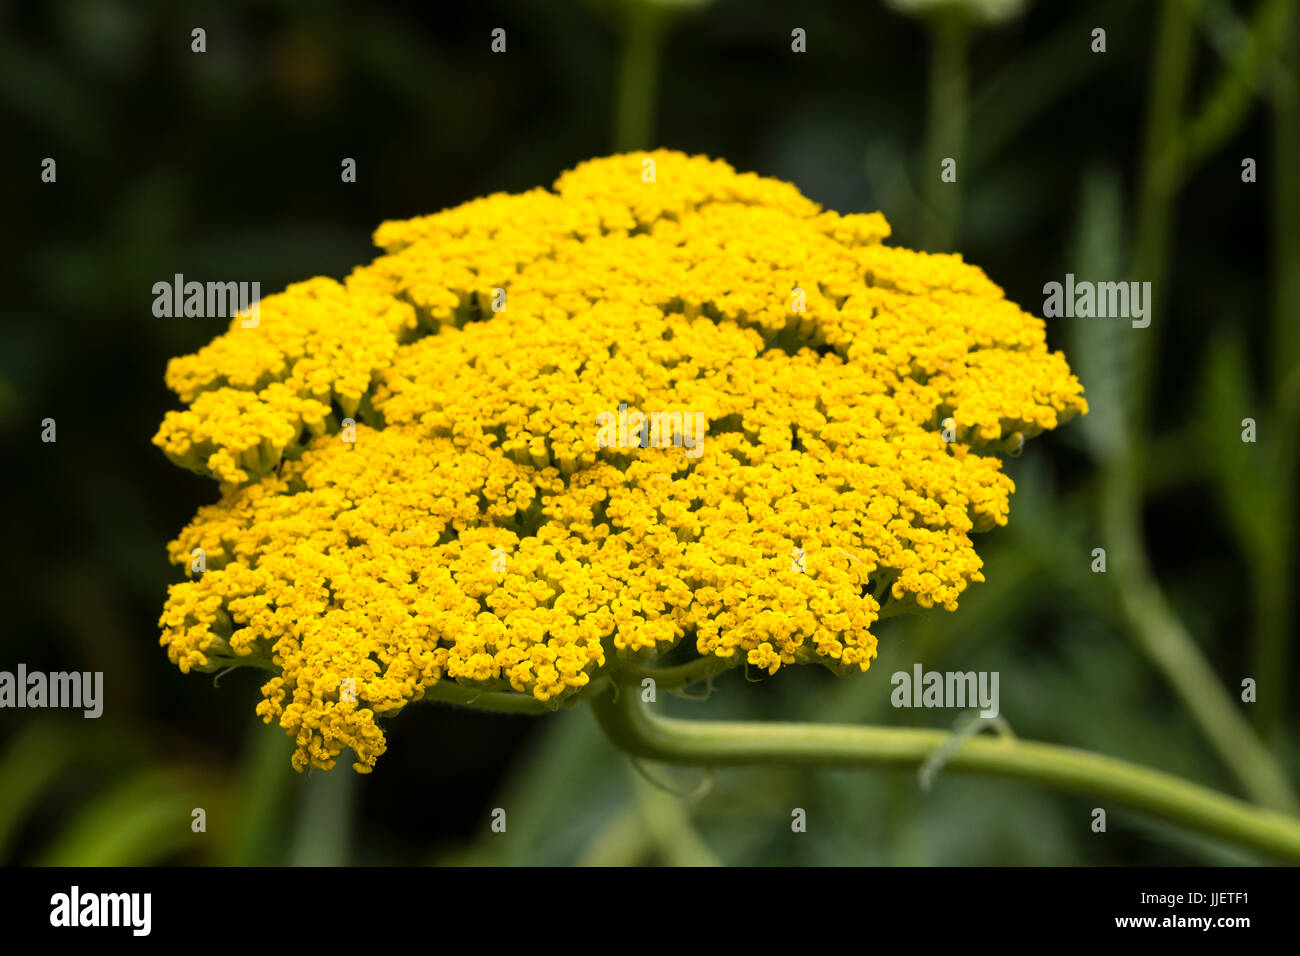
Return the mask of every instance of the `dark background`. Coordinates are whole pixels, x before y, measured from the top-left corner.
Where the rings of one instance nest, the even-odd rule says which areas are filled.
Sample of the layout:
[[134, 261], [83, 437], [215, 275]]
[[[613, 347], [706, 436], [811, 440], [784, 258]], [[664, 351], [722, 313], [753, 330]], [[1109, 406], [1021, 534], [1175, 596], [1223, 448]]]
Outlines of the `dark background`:
[[[839, 212], [883, 210], [899, 245], [963, 253], [1028, 310], [1041, 314], [1044, 282], [1154, 278], [1158, 314], [1151, 330], [1105, 319], [1049, 319], [1049, 336], [1082, 378], [1094, 413], [1032, 443], [1009, 468], [1018, 485], [1010, 525], [978, 541], [989, 583], [972, 588], [959, 611], [881, 625], [881, 657], [868, 674], [842, 681], [809, 667], [750, 685], [733, 672], [708, 703], [673, 702], [682, 713], [951, 726], [953, 714], [889, 708], [889, 674], [903, 668], [999, 670], [1003, 713], [1018, 735], [1099, 750], [1242, 793], [1193, 720], [1199, 697], [1179, 693], [1141, 651], [1143, 623], [1124, 603], [1146, 571], [1090, 574], [1093, 547], [1119, 548], [1107, 476], [1139, 474], [1129, 518], [1177, 622], [1293, 780], [1296, 768], [1293, 637], [1296, 398], [1293, 384], [1297, 210], [1295, 153], [1297, 16], [1264, 17], [1277, 4], [1204, 2], [1193, 15], [1182, 129], [1209, 115], [1210, 144], [1171, 175], [1150, 159], [1166, 145], [1151, 107], [1165, 3], [1029, 3], [1002, 22], [983, 21], [978, 3], [953, 3], [924, 15], [873, 2], [709, 3], [590, 2], [445, 4], [55, 0], [0, 4], [4, 300], [0, 330], [0, 439], [3, 489], [1, 668], [104, 670], [107, 705], [98, 722], [65, 712], [0, 711], [0, 860], [29, 863], [520, 862], [1101, 864], [1251, 862], [1252, 858], [1116, 811], [1105, 835], [1089, 831], [1091, 803], [1008, 782], [944, 776], [926, 793], [908, 772], [720, 771], [703, 799], [686, 803], [651, 785], [603, 740], [587, 712], [515, 719], [420, 704], [389, 724], [389, 749], [373, 775], [292, 773], [285, 735], [253, 718], [260, 675], [181, 676], [157, 644], [165, 586], [179, 577], [164, 548], [217, 486], [172, 466], [149, 440], [176, 399], [162, 384], [167, 359], [196, 349], [225, 328], [218, 320], [153, 317], [151, 285], [173, 277], [258, 280], [265, 295], [312, 275], [340, 277], [375, 254], [368, 237], [381, 220], [427, 214], [488, 193], [544, 186], [582, 160], [622, 149], [664, 145], [793, 182], [809, 197]], [[701, 772], [649, 766], [645, 774], [678, 790], [694, 789]], [[943, 194], [934, 157], [958, 157], [958, 186]], [[1260, 680], [1260, 704], [1237, 700], [1243, 676]], [[808, 809], [809, 833], [790, 833], [791, 807]], [[508, 834], [488, 832], [492, 808], [508, 809]], [[1238, 440], [1244, 416], [1259, 421], [1258, 444]], [[341, 158], [357, 159], [357, 183], [340, 183]], [[507, 29], [507, 53], [490, 53], [490, 31]], [[1259, 183], [1241, 182], [1245, 156], [1259, 161]], [[190, 831], [191, 808], [207, 809], [207, 833]], [[57, 159], [57, 184], [39, 181], [45, 156]], [[791, 53], [792, 28], [807, 30], [807, 54]], [[1091, 29], [1107, 29], [1107, 52], [1091, 53]], [[39, 440], [44, 417], [57, 420], [57, 444]], [[207, 53], [191, 53], [192, 28], [206, 29]], [[653, 100], [636, 94], [644, 79], [658, 80]], [[638, 74], [636, 50], [658, 51]]]

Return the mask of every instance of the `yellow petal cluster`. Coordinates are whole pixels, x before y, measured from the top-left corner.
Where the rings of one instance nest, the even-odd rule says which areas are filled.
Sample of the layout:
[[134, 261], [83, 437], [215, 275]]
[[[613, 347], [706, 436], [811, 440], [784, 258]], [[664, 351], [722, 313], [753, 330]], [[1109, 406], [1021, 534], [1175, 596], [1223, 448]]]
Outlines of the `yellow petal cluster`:
[[[166, 380], [189, 407], [169, 414], [155, 440], [175, 462], [222, 480], [222, 499], [202, 509], [169, 550], [187, 569], [201, 547], [206, 569], [169, 589], [161, 641], [182, 671], [254, 662], [273, 671], [257, 711], [296, 738], [295, 767], [330, 767], [346, 747], [368, 771], [386, 746], [377, 722], [447, 681], [560, 705], [610, 669], [656, 660], [674, 648], [771, 673], [796, 662], [819, 662], [842, 672], [867, 669], [877, 650], [872, 624], [899, 608], [954, 608], [967, 584], [983, 579], [970, 535], [1006, 522], [1012, 485], [997, 455], [1087, 409], [1062, 355], [1046, 350], [1044, 323], [1018, 308], [979, 270], [954, 257], [884, 246], [890, 229], [882, 216], [826, 213], [788, 184], [735, 171], [723, 162], [663, 151], [592, 160], [561, 176], [552, 190], [490, 196], [432, 216], [382, 224], [375, 237], [384, 254], [340, 283], [318, 278], [264, 300], [257, 328], [232, 327], [197, 354], [172, 361]], [[601, 443], [596, 422], [621, 406], [704, 421], [698, 445]]]

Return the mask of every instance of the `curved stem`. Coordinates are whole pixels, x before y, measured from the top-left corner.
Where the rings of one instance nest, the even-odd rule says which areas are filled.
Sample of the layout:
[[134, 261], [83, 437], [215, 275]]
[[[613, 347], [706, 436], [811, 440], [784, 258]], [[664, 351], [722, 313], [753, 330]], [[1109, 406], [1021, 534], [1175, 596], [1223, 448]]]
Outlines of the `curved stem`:
[[1298, 804], [1292, 787], [1242, 712], [1238, 709], [1173, 609], [1150, 570], [1137, 529], [1140, 525], [1132, 473], [1121, 464], [1106, 474], [1103, 486], [1103, 523], [1112, 552], [1111, 574], [1117, 583], [1121, 610], [1137, 645], [1169, 682], [1219, 756], [1254, 801], [1279, 810], [1294, 812]]
[[229, 655], [220, 655], [209, 653], [205, 655], [210, 669], [204, 672], [214, 673], [220, 676], [223, 671], [246, 667], [251, 667], [279, 674], [280, 669], [268, 659], [252, 655], [245, 656]]
[[446, 679], [426, 690], [423, 700], [470, 707], [474, 709], [499, 713], [534, 715], [554, 712], [559, 709], [572, 706], [589, 695], [604, 694], [609, 680], [602, 676], [592, 681], [579, 693], [557, 704], [541, 701], [531, 696], [512, 691], [484, 691], [463, 686], [450, 679]]
[[647, 677], [655, 681], [657, 688], [664, 689], [677, 689], [701, 682], [740, 664], [740, 658], [729, 660], [710, 656], [700, 657], [683, 664], [669, 667], [629, 668], [621, 672], [630, 681], [638, 682]]
[[[1296, 796], [1249, 723], [1237, 710], [1196, 643], [1168, 603], [1150, 569], [1140, 529], [1142, 475], [1137, 447], [1131, 446], [1110, 465], [1103, 477], [1103, 525], [1116, 555], [1112, 574], [1119, 583], [1120, 606], [1138, 647], [1171, 684], [1215, 750], [1253, 800], [1290, 812], [1298, 806]], [[1195, 154], [1179, 149], [1193, 52], [1195, 4], [1189, 0], [1166, 0], [1162, 7], [1153, 60], [1153, 73], [1142, 162], [1140, 201], [1134, 267], [1139, 277], [1158, 291], [1166, 287], [1178, 190], [1191, 170], [1188, 162]], [[1157, 296], [1138, 338], [1129, 419], [1133, 434], [1140, 434], [1149, 416], [1164, 320]], [[1213, 137], [1204, 132], [1196, 143], [1209, 143]]]
[[[615, 745], [636, 756], [680, 764], [701, 765], [742, 765], [772, 763], [849, 768], [918, 766], [951, 741], [952, 734], [934, 730], [819, 724], [693, 721], [655, 716], [642, 703], [634, 688], [625, 686], [617, 692], [592, 696], [592, 709], [606, 734]], [[1029, 780], [1059, 790], [1122, 803], [1149, 815], [1274, 856], [1300, 862], [1300, 820], [1253, 806], [1173, 776], [1112, 758], [1075, 749], [1020, 740], [977, 738], [965, 740], [947, 758], [944, 769]]]

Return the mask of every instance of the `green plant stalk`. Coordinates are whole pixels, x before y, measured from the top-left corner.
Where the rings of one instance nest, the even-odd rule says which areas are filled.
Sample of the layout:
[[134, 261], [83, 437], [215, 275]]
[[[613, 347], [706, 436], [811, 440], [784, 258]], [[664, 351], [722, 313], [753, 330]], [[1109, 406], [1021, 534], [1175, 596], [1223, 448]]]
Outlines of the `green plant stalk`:
[[560, 708], [572, 706], [589, 695], [601, 692], [609, 680], [602, 676], [590, 682], [580, 693], [569, 698], [557, 705], [541, 701], [529, 695], [512, 691], [486, 691], [459, 685], [452, 679], [445, 679], [425, 691], [422, 700], [471, 707], [477, 710], [508, 714], [535, 715], [554, 712]]
[[339, 772], [314, 772], [309, 774], [302, 789], [302, 802], [297, 814], [297, 821], [288, 863], [293, 866], [346, 866], [351, 856], [353, 823], [359, 787], [358, 775], [339, 766]]
[[1293, 0], [1267, 0], [1258, 7], [1247, 42], [1216, 82], [1197, 115], [1184, 121], [1183, 112], [1188, 86], [1198, 0], [1165, 0], [1160, 19], [1142, 167], [1135, 268], [1141, 280], [1150, 281], [1155, 292], [1150, 325], [1139, 341], [1138, 396], [1132, 411], [1136, 426], [1147, 420], [1150, 393], [1154, 385], [1155, 361], [1163, 331], [1154, 303], [1164, 302], [1162, 291], [1167, 272], [1176, 194], [1192, 173], [1242, 125], [1264, 70], [1276, 67], [1278, 54], [1295, 22]]
[[1102, 70], [1108, 60], [1104, 55], [1079, 55], [1081, 41], [1087, 43], [1091, 28], [1104, 23], [1112, 34], [1129, 25], [1129, 18], [1140, 9], [1129, 0], [1108, 0], [1104, 3], [1089, 5], [1080, 16], [1060, 26], [1052, 36], [1027, 50], [1023, 57], [1004, 68], [971, 98], [970, 128], [978, 131], [965, 152], [967, 174], [977, 173], [997, 159], [1011, 142], [1048, 108], [1094, 73]]
[[[1162, 301], [1168, 264], [1168, 252], [1174, 212], [1174, 200], [1179, 184], [1179, 126], [1188, 84], [1194, 29], [1193, 0], [1164, 0], [1158, 31], [1143, 156], [1134, 266], [1140, 280], [1151, 281], [1154, 302]], [[1149, 303], [1151, 326], [1141, 330], [1137, 348], [1134, 401], [1130, 410], [1134, 436], [1143, 433], [1141, 426], [1147, 419], [1162, 323], [1153, 303]]]
[[[1115, 556], [1112, 567], [1126, 621], [1139, 648], [1172, 686], [1226, 766], [1233, 772], [1253, 801], [1289, 812], [1297, 807], [1296, 795], [1247, 720], [1241, 716], [1196, 644], [1171, 609], [1150, 570], [1140, 532], [1141, 444], [1135, 442], [1106, 469], [1102, 490], [1102, 525]], [[1133, 434], [1145, 433], [1163, 320], [1159, 304], [1167, 272], [1176, 193], [1186, 173], [1179, 131], [1188, 82], [1194, 27], [1194, 0], [1164, 0], [1159, 28], [1144, 153], [1135, 264], [1139, 279], [1152, 282], [1151, 323], [1137, 343], [1133, 403], [1128, 410]]]
[[1274, 292], [1271, 350], [1274, 364], [1271, 377], [1275, 397], [1277, 458], [1275, 527], [1285, 530], [1277, 536], [1277, 554], [1264, 556], [1254, 566], [1256, 637], [1251, 661], [1256, 678], [1276, 684], [1276, 691], [1260, 697], [1257, 703], [1257, 723], [1265, 737], [1277, 745], [1283, 742], [1290, 662], [1289, 636], [1294, 626], [1294, 604], [1290, 583], [1295, 579], [1296, 559], [1294, 538], [1298, 456], [1300, 449], [1300, 349], [1300, 182], [1291, 170], [1300, 169], [1300, 92], [1297, 88], [1297, 70], [1300, 66], [1300, 16], [1291, 16], [1278, 50], [1283, 66], [1274, 73], [1272, 88], [1272, 118], [1276, 172], [1268, 177], [1274, 187]]
[[1179, 694], [1204, 735], [1253, 801], [1278, 810], [1294, 813], [1299, 805], [1292, 788], [1245, 717], [1228, 694], [1171, 607], [1149, 569], [1138, 535], [1139, 520], [1132, 474], [1121, 467], [1108, 470], [1103, 488], [1103, 525], [1112, 556], [1108, 573], [1118, 582], [1121, 610], [1139, 647]]
[[[1300, 362], [1300, 181], [1293, 172], [1300, 167], [1300, 15], [1292, 18], [1280, 54], [1283, 67], [1275, 72], [1272, 88], [1272, 120], [1276, 171], [1268, 177], [1275, 191], [1274, 212], [1274, 230], [1276, 277], [1274, 292], [1273, 363], [1272, 380], [1275, 391], [1281, 391], [1284, 383]], [[1293, 437], [1294, 431], [1284, 434]]]
[[8, 857], [8, 851], [18, 835], [24, 815], [37, 804], [45, 790], [74, 761], [74, 749], [67, 734], [63, 729], [45, 721], [27, 724], [9, 741], [4, 753], [0, 755], [0, 778], [5, 784], [0, 790], [0, 863], [8, 867], [16, 862]]
[[300, 788], [302, 778], [298, 774], [286, 773], [292, 751], [292, 742], [277, 728], [268, 728], [258, 720], [254, 725], [243, 763], [237, 795], [240, 824], [220, 849], [222, 865], [239, 866], [272, 865], [280, 861], [279, 832], [284, 826], [291, 795]]
[[[1216, 81], [1195, 118], [1186, 123], [1181, 132], [1177, 162], [1184, 178], [1240, 129], [1258, 89], [1262, 86], [1261, 77], [1266, 69], [1276, 68], [1279, 49], [1284, 43], [1294, 17], [1295, 0], [1264, 0], [1256, 8], [1246, 40]], [[1278, 169], [1289, 168], [1279, 163]]]
[[[1288, 540], [1279, 540], [1252, 561], [1252, 583], [1254, 630], [1250, 675], [1256, 679], [1258, 695], [1252, 706], [1258, 732], [1276, 749], [1286, 745], [1284, 722], [1288, 692], [1289, 649], [1288, 640], [1291, 630], [1290, 582], [1293, 578]], [[1283, 513], [1276, 515], [1279, 526], [1290, 530], [1294, 526], [1287, 491], [1281, 488], [1276, 500]]]
[[[932, 45], [930, 67], [928, 150], [929, 167], [922, 176], [927, 213], [923, 247], [929, 252], [950, 252], [954, 246], [959, 223], [961, 182], [965, 173], [964, 141], [967, 118], [968, 82], [966, 56], [969, 35], [967, 25], [958, 14], [937, 15], [931, 22]], [[941, 178], [941, 163], [946, 158], [953, 158], [957, 165], [955, 182], [944, 182]]]
[[633, 2], [628, 5], [623, 26], [623, 42], [616, 89], [614, 124], [616, 153], [652, 148], [659, 67], [665, 27], [663, 18], [658, 11]]
[[[612, 743], [634, 756], [678, 764], [709, 766], [773, 764], [842, 768], [915, 768], [952, 740], [949, 733], [934, 730], [819, 724], [696, 721], [655, 716], [641, 701], [636, 687], [625, 685], [591, 700], [593, 712]], [[1076, 749], [1007, 738], [969, 738], [946, 759], [945, 770], [992, 775], [1031, 781], [1054, 789], [1126, 805], [1145, 814], [1276, 857], [1300, 863], [1300, 820], [1253, 806], [1173, 776], [1113, 758]]]
[[664, 862], [672, 866], [721, 866], [720, 862], [700, 836], [693, 825], [684, 801], [655, 787], [640, 776], [633, 776], [632, 783], [634, 791], [633, 799], [638, 811], [642, 827], [647, 831]]
[[714, 656], [700, 657], [683, 664], [669, 667], [628, 668], [625, 672], [628, 680], [634, 680], [638, 682], [649, 677], [655, 681], [656, 689], [676, 689], [702, 682], [738, 665], [739, 658], [732, 660], [721, 659]]

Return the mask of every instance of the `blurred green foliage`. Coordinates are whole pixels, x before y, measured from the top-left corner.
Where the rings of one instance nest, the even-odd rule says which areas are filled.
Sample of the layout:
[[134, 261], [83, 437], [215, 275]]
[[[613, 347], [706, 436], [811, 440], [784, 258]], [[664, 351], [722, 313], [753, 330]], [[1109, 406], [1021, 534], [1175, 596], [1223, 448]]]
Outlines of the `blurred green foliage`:
[[[1203, 702], [1152, 662], [1126, 594], [1134, 576], [1090, 573], [1091, 551], [1124, 537], [1198, 659], [1204, 654], [1220, 698], [1251, 718], [1287, 778], [1297, 778], [1294, 627], [1296, 443], [1300, 433], [1300, 162], [1296, 17], [1285, 2], [1027, 4], [991, 24], [964, 3], [906, 4], [724, 0], [709, 4], [614, 0], [548, 4], [500, 0], [477, 5], [56, 0], [0, 7], [0, 91], [8, 278], [0, 335], [0, 429], [6, 450], [3, 668], [105, 670], [105, 715], [0, 713], [0, 860], [29, 863], [854, 864], [1143, 864], [1253, 862], [1251, 857], [1117, 811], [1105, 836], [1089, 831], [1089, 803], [1006, 782], [943, 775], [925, 792], [914, 773], [636, 767], [605, 741], [585, 708], [535, 720], [414, 706], [390, 725], [390, 749], [373, 776], [291, 773], [284, 736], [251, 720], [258, 676], [182, 677], [156, 645], [156, 620], [171, 570], [163, 546], [216, 488], [170, 466], [148, 441], [172, 398], [161, 383], [167, 358], [196, 349], [218, 330], [200, 320], [157, 320], [150, 315], [151, 283], [176, 273], [256, 278], [267, 291], [315, 274], [339, 276], [371, 256], [367, 236], [380, 221], [435, 211], [493, 191], [533, 188], [587, 157], [651, 143], [701, 153], [796, 183], [809, 197], [841, 211], [883, 210], [902, 245], [961, 252], [1034, 312], [1044, 283], [1067, 274], [1155, 280], [1160, 313], [1150, 331], [1102, 320], [1049, 320], [1049, 336], [1082, 377], [1093, 410], [1007, 464], [1017, 484], [1010, 525], [979, 542], [988, 581], [966, 593], [959, 612], [888, 621], [871, 672], [848, 680], [803, 668], [760, 681], [728, 674], [705, 700], [670, 700], [679, 716], [942, 725], [956, 717], [889, 707], [889, 674], [918, 662], [931, 669], [1000, 671], [1003, 714], [1018, 735], [1106, 752], [1238, 794], [1242, 786], [1204, 732]], [[957, 153], [960, 190], [941, 192], [932, 159]], [[1259, 680], [1260, 704], [1236, 702], [1242, 676]], [[42, 157], [58, 158], [57, 186], [38, 182]], [[358, 183], [339, 184], [341, 157], [358, 158]], [[489, 54], [489, 31], [507, 28], [508, 54]], [[189, 53], [192, 27], [208, 30], [208, 54]], [[38, 441], [43, 417], [58, 420], [58, 444]], [[1108, 53], [1089, 52], [1090, 31], [1108, 29]], [[1258, 159], [1259, 183], [1241, 182], [1244, 156]], [[808, 833], [790, 832], [793, 807], [807, 809]], [[807, 54], [790, 52], [792, 28], [807, 30]], [[1239, 440], [1244, 417], [1259, 423], [1256, 445]], [[507, 811], [507, 832], [489, 829], [494, 808]], [[193, 809], [206, 810], [207, 832], [192, 832]]]

